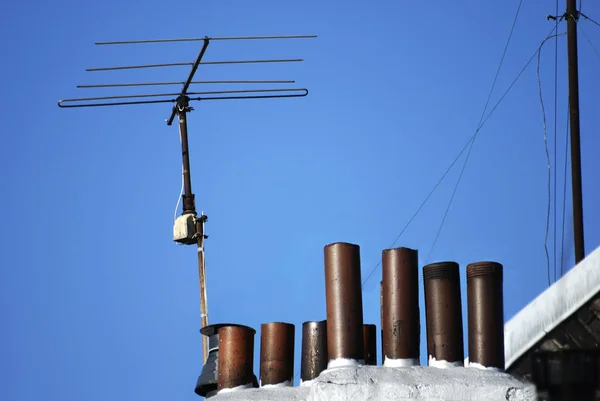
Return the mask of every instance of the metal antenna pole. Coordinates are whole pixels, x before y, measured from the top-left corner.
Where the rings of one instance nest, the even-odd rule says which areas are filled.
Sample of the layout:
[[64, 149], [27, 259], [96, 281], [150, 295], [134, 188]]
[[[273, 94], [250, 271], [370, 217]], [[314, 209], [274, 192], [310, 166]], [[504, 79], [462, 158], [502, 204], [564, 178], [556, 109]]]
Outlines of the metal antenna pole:
[[576, 0], [567, 0], [566, 18], [567, 22], [568, 53], [569, 102], [572, 178], [573, 213], [574, 235], [575, 259], [576, 264], [585, 258], [584, 237], [582, 183], [580, 141], [579, 91], [578, 68], [577, 31], [577, 23], [579, 16], [579, 12], [576, 7]]
[[[187, 125], [187, 115], [192, 109], [189, 105], [189, 98], [182, 94], [177, 100], [175, 110], [178, 117], [182, 151], [183, 175], [184, 186], [183, 203], [183, 214], [190, 214], [197, 216], [195, 204], [195, 196], [192, 192]], [[198, 249], [198, 269], [200, 285], [200, 304], [201, 328], [208, 326], [208, 316], [206, 302], [206, 279], [204, 257], [204, 240], [206, 237], [204, 233], [204, 224], [207, 220], [207, 216], [203, 214], [198, 218], [195, 218], [195, 230]], [[203, 362], [205, 362], [208, 356], [208, 336], [202, 336]]]

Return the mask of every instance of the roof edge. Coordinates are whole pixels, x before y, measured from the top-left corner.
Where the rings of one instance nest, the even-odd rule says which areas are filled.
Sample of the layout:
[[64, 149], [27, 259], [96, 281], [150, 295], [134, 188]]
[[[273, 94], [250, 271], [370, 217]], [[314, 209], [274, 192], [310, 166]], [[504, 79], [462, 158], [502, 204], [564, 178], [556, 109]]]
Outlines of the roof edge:
[[549, 332], [588, 301], [600, 291], [600, 247], [598, 247], [583, 260], [569, 271], [559, 280], [540, 294], [514, 316], [504, 325], [505, 339], [505, 365], [506, 371], [519, 358], [539, 341]]

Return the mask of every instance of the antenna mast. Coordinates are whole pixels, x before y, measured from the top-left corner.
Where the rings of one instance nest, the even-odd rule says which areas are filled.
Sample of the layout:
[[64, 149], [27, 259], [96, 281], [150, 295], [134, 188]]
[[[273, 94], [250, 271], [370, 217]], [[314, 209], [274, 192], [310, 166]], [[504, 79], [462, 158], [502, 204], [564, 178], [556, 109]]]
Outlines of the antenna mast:
[[577, 35], [577, 24], [580, 14], [576, 7], [576, 0], [566, 0], [567, 7], [565, 17], [567, 21], [568, 61], [569, 101], [570, 125], [571, 155], [572, 179], [573, 213], [574, 235], [575, 263], [578, 263], [585, 258], [584, 237], [583, 208], [580, 136], [579, 95], [578, 62]]
[[[164, 39], [104, 42], [96, 42], [96, 45], [125, 45], [179, 42], [202, 41], [202, 48], [194, 62], [183, 62], [94, 68], [86, 69], [90, 72], [186, 66], [192, 67], [187, 79], [181, 82], [175, 81], [127, 83], [111, 83], [88, 85], [79, 85], [78, 88], [103, 88], [171, 85], [184, 84], [179, 93], [157, 93], [64, 99], [58, 101], [58, 107], [66, 108], [135, 105], [165, 103], [174, 103], [171, 113], [166, 122], [170, 127], [177, 115], [179, 123], [179, 130], [181, 142], [182, 160], [183, 190], [182, 198], [183, 208], [182, 214], [175, 220], [173, 232], [175, 242], [188, 245], [197, 245], [199, 282], [200, 286], [200, 306], [201, 328], [208, 326], [208, 316], [206, 286], [206, 275], [204, 241], [208, 237], [205, 233], [205, 224], [208, 218], [203, 212], [198, 216], [195, 203], [195, 196], [192, 192], [188, 138], [187, 116], [193, 109], [190, 105], [191, 101], [282, 98], [305, 97], [309, 91], [305, 88], [285, 88], [251, 89], [195, 92], [188, 91], [192, 84], [281, 84], [294, 83], [294, 80], [238, 80], [194, 81], [194, 77], [200, 65], [272, 63], [283, 63], [302, 62], [303, 59], [232, 60], [228, 61], [202, 61], [211, 41], [250, 40], [289, 39], [303, 39], [316, 38], [316, 35], [282, 36], [208, 37], [198, 38]], [[207, 359], [209, 353], [207, 336], [202, 336], [203, 362]]]

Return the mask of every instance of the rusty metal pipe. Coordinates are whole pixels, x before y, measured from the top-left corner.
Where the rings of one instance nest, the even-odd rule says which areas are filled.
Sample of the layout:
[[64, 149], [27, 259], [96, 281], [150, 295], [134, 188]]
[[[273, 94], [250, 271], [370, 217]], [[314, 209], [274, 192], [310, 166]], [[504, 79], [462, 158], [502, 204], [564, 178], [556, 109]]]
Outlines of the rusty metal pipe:
[[363, 335], [364, 361], [365, 365], [377, 365], [376, 334], [376, 325], [372, 324], [363, 324]]
[[321, 372], [327, 368], [328, 359], [327, 348], [327, 320], [319, 321], [304, 322], [302, 326], [302, 343], [301, 366], [301, 385], [309, 385], [311, 381], [318, 377]]
[[464, 365], [464, 354], [462, 320], [459, 265], [454, 262], [440, 262], [427, 265], [423, 269], [425, 296], [427, 343], [429, 365], [442, 368], [447, 367]]
[[383, 278], [382, 299], [382, 320], [384, 359], [384, 366], [402, 367], [419, 365], [420, 349], [420, 327], [418, 267], [418, 251], [409, 248], [402, 247], [391, 249], [387, 249], [382, 252], [382, 272]]
[[503, 371], [505, 364], [504, 343], [503, 285], [503, 268], [501, 264], [494, 262], [476, 262], [467, 266], [468, 333], [469, 366], [478, 367], [495, 368]]
[[221, 327], [218, 332], [219, 337], [218, 374], [218, 391], [231, 391], [245, 388], [249, 388], [254, 386], [255, 377], [253, 371], [254, 337], [256, 331], [250, 327], [237, 325]]
[[385, 358], [385, 354], [383, 342], [383, 336], [384, 338], [383, 329], [383, 281], [380, 281], [380, 327], [381, 341], [380, 339], [381, 345], [381, 358], [382, 364], [384, 364]]
[[294, 351], [295, 325], [281, 322], [272, 322], [261, 325], [260, 373], [260, 387], [285, 386], [293, 386], [294, 374]]
[[363, 319], [360, 260], [360, 246], [353, 244], [340, 242], [327, 245], [324, 249], [327, 316], [328, 368], [347, 366], [355, 366], [364, 362], [363, 339]]

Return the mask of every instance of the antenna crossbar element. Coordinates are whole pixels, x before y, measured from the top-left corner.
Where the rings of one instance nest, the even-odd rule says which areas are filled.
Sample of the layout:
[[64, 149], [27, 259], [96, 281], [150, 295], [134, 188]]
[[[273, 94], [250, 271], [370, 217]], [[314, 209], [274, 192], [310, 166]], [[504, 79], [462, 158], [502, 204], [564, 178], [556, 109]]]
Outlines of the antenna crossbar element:
[[[162, 94], [146, 94], [132, 95], [110, 96], [82, 98], [75, 98], [59, 100], [58, 105], [62, 108], [108, 106], [165, 103], [176, 103], [180, 93], [164, 93]], [[282, 89], [267, 89], [245, 90], [214, 91], [198, 92], [187, 92], [186, 95], [202, 95], [188, 99], [193, 101], [214, 100], [241, 99], [276, 98], [302, 97], [306, 96], [309, 91], [305, 88], [284, 88]], [[134, 99], [152, 98], [150, 97], [172, 97], [169, 99], [130, 101], [122, 102], [96, 103], [88, 103], [103, 100]], [[256, 93], [282, 93], [284, 92], [292, 92], [275, 95], [253, 95]], [[206, 95], [228, 95], [230, 94], [250, 94], [241, 96], [203, 96]]]
[[[115, 45], [136, 44], [159, 43], [185, 42], [196, 41], [201, 41], [207, 39], [206, 37], [204, 38], [183, 38], [165, 39], [143, 40], [121, 41], [99, 42], [94, 43], [97, 45]], [[218, 40], [222, 41], [229, 40], [253, 40], [276, 39], [304, 39], [317, 38], [317, 35], [284, 35], [282, 36], [245, 36], [223, 37], [209, 37], [208, 40]]]
[[[91, 72], [103, 71], [135, 69], [154, 68], [167, 67], [195, 65], [193, 62], [182, 62], [178, 63], [172, 63], [150, 64], [145, 65], [123, 66], [109, 67], [91, 68], [85, 70]], [[267, 59], [265, 60], [240, 60], [218, 61], [201, 62], [202, 65], [213, 65], [236, 64], [270, 63], [297, 62], [305, 61], [302, 59]]]
[[[92, 84], [88, 85], [77, 85], [77, 88], [98, 88], [121, 87], [157, 86], [170, 85], [184, 85], [185, 81], [162, 81], [160, 82], [151, 82], [129, 83]], [[286, 84], [295, 83], [295, 80], [205, 80], [201, 81], [192, 81], [191, 84]]]

